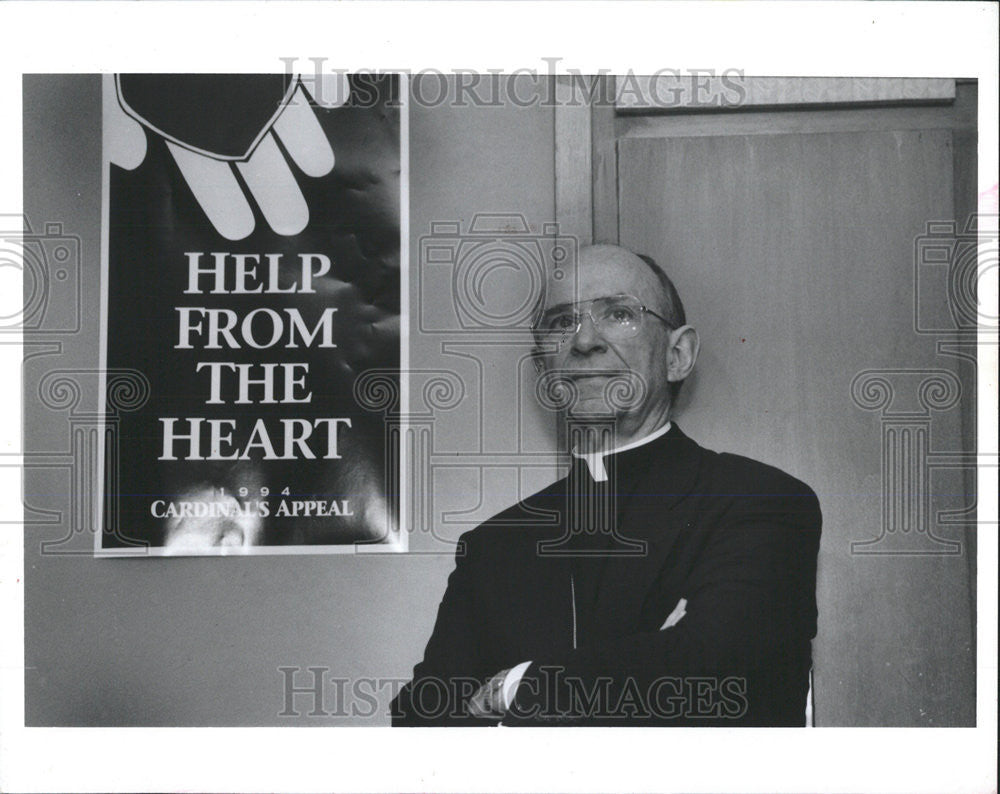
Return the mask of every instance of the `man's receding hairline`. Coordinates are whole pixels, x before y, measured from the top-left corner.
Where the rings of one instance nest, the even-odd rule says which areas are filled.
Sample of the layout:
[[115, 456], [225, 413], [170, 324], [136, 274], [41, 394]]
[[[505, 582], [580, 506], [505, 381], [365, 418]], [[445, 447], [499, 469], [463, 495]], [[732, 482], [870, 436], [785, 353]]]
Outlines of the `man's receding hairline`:
[[672, 328], [678, 328], [686, 324], [686, 317], [683, 303], [675, 286], [667, 273], [651, 256], [634, 251], [624, 246], [608, 243], [597, 243], [581, 248], [579, 253], [580, 257], [586, 249], [602, 249], [627, 254], [641, 261], [652, 273], [656, 279], [660, 289], [661, 305], [657, 308], [664, 312], [664, 317]]
[[[596, 243], [582, 247], [579, 252], [576, 267], [580, 267], [580, 255], [588, 249], [604, 249], [627, 254], [639, 260], [652, 272], [660, 288], [661, 298], [661, 304], [658, 308], [664, 312], [664, 317], [672, 328], [678, 328], [687, 323], [683, 304], [675, 286], [665, 271], [651, 256], [633, 251], [626, 247], [609, 243]], [[550, 273], [539, 295], [535, 312], [536, 316], [544, 309], [551, 277]]]

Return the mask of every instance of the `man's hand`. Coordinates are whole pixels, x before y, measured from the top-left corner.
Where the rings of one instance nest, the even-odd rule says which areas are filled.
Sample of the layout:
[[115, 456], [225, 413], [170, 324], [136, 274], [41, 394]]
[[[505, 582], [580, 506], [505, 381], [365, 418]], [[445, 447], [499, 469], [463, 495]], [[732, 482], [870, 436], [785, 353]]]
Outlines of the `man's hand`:
[[471, 716], [492, 719], [501, 719], [506, 713], [508, 705], [504, 702], [503, 693], [504, 681], [509, 670], [502, 670], [486, 681], [469, 700], [469, 712]]

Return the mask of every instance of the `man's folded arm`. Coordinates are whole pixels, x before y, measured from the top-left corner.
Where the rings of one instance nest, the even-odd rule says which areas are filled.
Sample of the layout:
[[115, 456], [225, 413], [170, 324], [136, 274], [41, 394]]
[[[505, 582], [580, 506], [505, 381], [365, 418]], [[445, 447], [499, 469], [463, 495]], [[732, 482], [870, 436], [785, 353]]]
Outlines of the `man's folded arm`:
[[811, 492], [802, 496], [746, 499], [713, 533], [686, 584], [686, 615], [672, 627], [642, 631], [585, 645], [556, 658], [535, 660], [522, 675], [505, 723], [539, 723], [642, 716], [644, 710], [661, 719], [673, 716], [670, 699], [704, 680], [744, 690], [745, 699], [774, 698], [772, 679], [808, 664], [809, 641], [815, 633], [815, 578], [821, 518], [817, 500]]
[[425, 650], [423, 660], [415, 666], [412, 680], [401, 689], [391, 705], [392, 725], [397, 726], [413, 726], [467, 723], [479, 725], [483, 723], [469, 716], [467, 706], [469, 698], [482, 683], [481, 679], [497, 671], [486, 671], [479, 651], [480, 623], [476, 618], [476, 595], [475, 586], [478, 557], [475, 544], [467, 532], [459, 539], [455, 556], [456, 566], [449, 577], [445, 593], [439, 607], [434, 628]]

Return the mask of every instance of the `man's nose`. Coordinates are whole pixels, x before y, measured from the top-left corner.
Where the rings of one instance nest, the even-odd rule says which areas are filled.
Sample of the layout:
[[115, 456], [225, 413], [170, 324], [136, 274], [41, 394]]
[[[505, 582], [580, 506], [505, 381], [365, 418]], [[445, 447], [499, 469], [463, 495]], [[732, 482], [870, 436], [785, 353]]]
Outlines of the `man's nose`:
[[589, 314], [584, 314], [580, 320], [579, 326], [573, 337], [572, 344], [573, 351], [579, 354], [587, 354], [605, 349], [606, 341], [597, 329]]

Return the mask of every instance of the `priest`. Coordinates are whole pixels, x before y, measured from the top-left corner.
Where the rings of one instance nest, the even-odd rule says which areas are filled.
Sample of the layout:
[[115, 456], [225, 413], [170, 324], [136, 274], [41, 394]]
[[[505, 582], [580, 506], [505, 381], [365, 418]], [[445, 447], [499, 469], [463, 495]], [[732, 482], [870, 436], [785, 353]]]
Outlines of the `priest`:
[[538, 369], [551, 398], [561, 400], [573, 462], [568, 476], [461, 536], [451, 576], [422, 660], [392, 705], [393, 725], [700, 725], [803, 726], [816, 622], [816, 570], [821, 518], [817, 497], [809, 487], [785, 472], [748, 458], [707, 450], [683, 433], [671, 415], [680, 387], [695, 365], [700, 345], [672, 281], [655, 261], [617, 246], [597, 245], [581, 249], [572, 273], [551, 274], [535, 322]]

